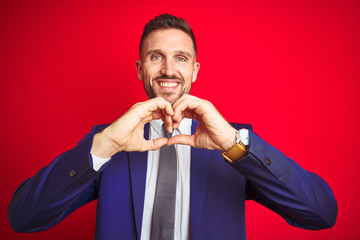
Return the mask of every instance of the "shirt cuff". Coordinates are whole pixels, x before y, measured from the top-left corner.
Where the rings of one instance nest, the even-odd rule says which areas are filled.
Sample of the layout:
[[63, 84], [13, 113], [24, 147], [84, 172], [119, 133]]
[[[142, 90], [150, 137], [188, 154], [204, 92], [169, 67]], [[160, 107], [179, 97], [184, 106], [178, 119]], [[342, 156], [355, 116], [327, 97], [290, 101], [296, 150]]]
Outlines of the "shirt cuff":
[[93, 168], [95, 171], [99, 171], [100, 168], [112, 158], [104, 158], [98, 157], [92, 154], [91, 154], [93, 166]]
[[239, 136], [240, 140], [245, 146], [249, 146], [249, 130], [247, 129], [240, 129], [239, 132]]

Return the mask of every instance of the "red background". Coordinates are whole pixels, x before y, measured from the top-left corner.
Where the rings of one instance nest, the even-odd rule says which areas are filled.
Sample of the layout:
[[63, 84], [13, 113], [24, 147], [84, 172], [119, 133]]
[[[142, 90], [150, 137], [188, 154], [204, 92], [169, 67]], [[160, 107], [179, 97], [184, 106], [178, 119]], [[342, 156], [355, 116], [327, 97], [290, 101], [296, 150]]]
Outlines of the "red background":
[[283, 219], [256, 203], [247, 202], [247, 225], [248, 239], [254, 240], [261, 239], [360, 239], [358, 217], [360, 213], [358, 183], [359, 121], [360, 5], [358, 1], [345, 0], [293, 1], [280, 0], [270, 1], [140, 1], [12, 1], [2, 0], [0, 7], [0, 87], [1, 165], [0, 231], [3, 239], [93, 239], [94, 233], [96, 202], [92, 203], [80, 209], [56, 226], [45, 232], [30, 234], [15, 233], [8, 224], [6, 210], [12, 195], [18, 185], [48, 163], [59, 154], [73, 147], [90, 129], [92, 125], [112, 122], [135, 103], [146, 99], [141, 83], [137, 78], [135, 63], [138, 57], [138, 46], [142, 28], [148, 20], [161, 13], [170, 13], [186, 18], [194, 30], [198, 43], [198, 57], [201, 67], [197, 82], [193, 86], [192, 94], [211, 101], [229, 121], [251, 123], [260, 136], [307, 169], [321, 175], [333, 189], [339, 205], [338, 221], [331, 230], [315, 231], [302, 230], [287, 225]]

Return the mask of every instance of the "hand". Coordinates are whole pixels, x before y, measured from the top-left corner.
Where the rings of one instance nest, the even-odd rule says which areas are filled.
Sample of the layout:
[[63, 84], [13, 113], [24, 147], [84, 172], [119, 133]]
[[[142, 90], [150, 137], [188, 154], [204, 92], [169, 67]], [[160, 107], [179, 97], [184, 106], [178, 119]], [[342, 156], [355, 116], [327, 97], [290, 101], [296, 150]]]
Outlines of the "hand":
[[183, 144], [198, 148], [203, 148], [212, 150], [215, 149], [223, 151], [228, 151], [235, 145], [236, 137], [236, 130], [227, 122], [210, 102], [185, 94], [173, 104], [174, 114], [172, 118], [173, 122], [173, 128], [176, 129], [185, 117], [193, 119], [199, 122], [197, 129], [193, 135], [177, 135], [169, 139], [167, 145], [178, 144]]
[[101, 132], [96, 134], [94, 137], [91, 153], [99, 157], [108, 158], [120, 151], [142, 151], [155, 150], [166, 144], [168, 140], [165, 137], [152, 140], [144, 140], [144, 125], [154, 119], [162, 119], [166, 126], [168, 132], [172, 132], [172, 116], [174, 113], [170, 103], [160, 97], [146, 101], [138, 103], [133, 106], [122, 116]]

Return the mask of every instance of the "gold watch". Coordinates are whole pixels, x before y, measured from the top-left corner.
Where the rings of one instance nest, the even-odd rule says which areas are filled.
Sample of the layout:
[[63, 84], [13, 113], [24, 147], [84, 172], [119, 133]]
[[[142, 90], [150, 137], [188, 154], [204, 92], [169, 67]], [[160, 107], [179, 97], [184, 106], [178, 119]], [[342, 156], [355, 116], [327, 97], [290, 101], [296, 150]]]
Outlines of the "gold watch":
[[230, 162], [234, 162], [236, 161], [247, 154], [248, 150], [249, 142], [249, 134], [248, 129], [242, 129], [238, 131], [236, 131], [236, 145], [226, 152], [223, 152], [222, 155], [226, 161]]

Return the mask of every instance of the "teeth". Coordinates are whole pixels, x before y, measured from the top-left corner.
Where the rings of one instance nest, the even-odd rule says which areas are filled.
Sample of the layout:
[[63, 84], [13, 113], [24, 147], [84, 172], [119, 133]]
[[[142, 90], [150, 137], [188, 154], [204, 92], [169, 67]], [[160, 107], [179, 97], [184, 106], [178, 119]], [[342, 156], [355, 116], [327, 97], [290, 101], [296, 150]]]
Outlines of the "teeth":
[[177, 86], [178, 83], [174, 82], [160, 82], [160, 86], [163, 87], [173, 87]]

